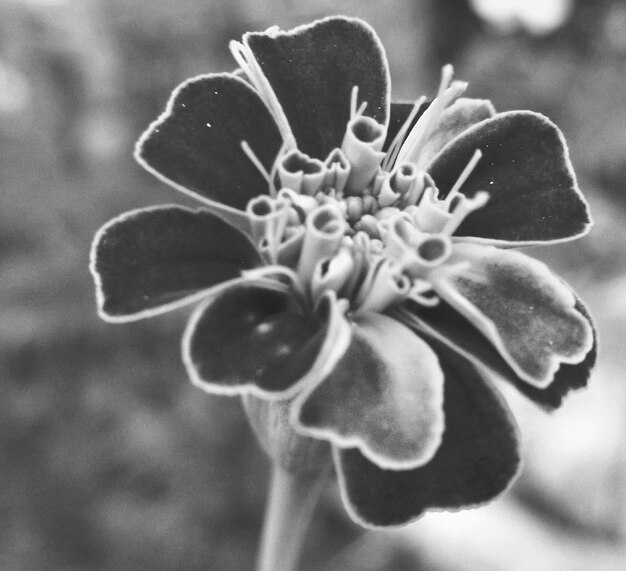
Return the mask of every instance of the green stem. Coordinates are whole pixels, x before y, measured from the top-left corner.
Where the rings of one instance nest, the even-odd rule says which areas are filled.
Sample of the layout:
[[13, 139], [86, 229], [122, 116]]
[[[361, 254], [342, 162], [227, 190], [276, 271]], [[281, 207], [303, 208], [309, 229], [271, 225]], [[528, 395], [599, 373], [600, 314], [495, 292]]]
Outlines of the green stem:
[[326, 469], [320, 473], [287, 472], [276, 463], [274, 463], [271, 483], [257, 565], [257, 571], [294, 571], [301, 549], [303, 537], [310, 521], [327, 473]]

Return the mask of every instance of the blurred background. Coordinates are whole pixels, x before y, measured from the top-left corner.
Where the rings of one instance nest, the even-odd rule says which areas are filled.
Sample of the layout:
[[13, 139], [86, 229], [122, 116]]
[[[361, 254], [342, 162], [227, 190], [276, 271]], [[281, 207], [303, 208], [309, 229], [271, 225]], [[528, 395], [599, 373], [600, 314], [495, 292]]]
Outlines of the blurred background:
[[578, 290], [596, 318], [602, 341], [601, 358], [589, 390], [571, 396], [559, 412], [549, 416], [509, 394], [523, 434], [526, 464], [522, 477], [510, 493], [489, 507], [458, 514], [432, 514], [399, 533], [367, 533], [350, 523], [330, 483], [306, 541], [302, 570], [483, 571], [626, 570], [626, 353], [622, 347], [626, 331], [626, 3], [620, 0], [176, 0], [0, 0], [0, 569], [9, 571], [208, 570], [252, 570], [262, 517], [269, 466], [249, 430], [237, 399], [205, 396], [189, 385], [179, 357], [179, 340], [189, 310], [130, 325], [105, 325], [97, 317], [87, 255], [93, 234], [109, 218], [131, 208], [166, 202], [192, 204], [140, 169], [130, 156], [135, 139], [163, 108], [173, 87], [192, 75], [235, 68], [226, 44], [243, 33], [276, 24], [286, 28], [334, 13], [360, 16], [374, 26], [388, 51], [395, 100], [435, 93], [442, 64], [453, 62], [457, 77], [470, 82], [469, 96], [491, 98], [499, 110], [526, 108], [547, 114], [564, 130], [582, 187], [592, 206], [596, 226], [585, 240], [532, 253], [547, 261]]

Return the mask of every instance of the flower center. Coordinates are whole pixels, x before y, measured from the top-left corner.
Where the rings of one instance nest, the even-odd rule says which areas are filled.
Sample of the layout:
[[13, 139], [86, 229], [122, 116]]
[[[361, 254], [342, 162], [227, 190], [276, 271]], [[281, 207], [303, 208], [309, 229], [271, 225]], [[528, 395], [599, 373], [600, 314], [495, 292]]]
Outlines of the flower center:
[[452, 67], [444, 67], [438, 95], [414, 126], [410, 127], [423, 100], [419, 100], [386, 153], [382, 150], [386, 135], [385, 127], [363, 114], [368, 103], [358, 104], [358, 87], [353, 88], [350, 104], [350, 116], [342, 143], [323, 160], [313, 158], [298, 150], [290, 130], [283, 124], [279, 103], [248, 48], [242, 43], [232, 47], [240, 64], [272, 111], [283, 134], [284, 144], [277, 156], [271, 171], [267, 172], [247, 143], [242, 140], [242, 148], [267, 181], [269, 194], [252, 199], [247, 208], [252, 237], [268, 265], [252, 273], [282, 281], [286, 278], [308, 307], [314, 307], [326, 290], [333, 289], [351, 313], [382, 311], [409, 298], [428, 307], [439, 302], [429, 282], [430, 271], [448, 261], [453, 249], [452, 235], [466, 216], [486, 203], [489, 194], [481, 192], [470, 198], [459, 191], [481, 158], [481, 152], [477, 150], [446, 197], [442, 199], [431, 176], [419, 167], [421, 151], [446, 107], [461, 94], [467, 85], [452, 81]]

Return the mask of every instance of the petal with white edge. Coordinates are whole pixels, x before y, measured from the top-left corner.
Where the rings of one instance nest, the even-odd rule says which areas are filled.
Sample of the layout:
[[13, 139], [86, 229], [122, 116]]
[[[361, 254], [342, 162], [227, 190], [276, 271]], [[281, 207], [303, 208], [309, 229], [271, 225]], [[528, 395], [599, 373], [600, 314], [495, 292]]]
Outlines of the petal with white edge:
[[481, 191], [489, 193], [489, 200], [485, 206], [470, 213], [454, 234], [474, 241], [514, 246], [563, 241], [579, 237], [587, 232], [591, 225], [587, 206], [578, 187], [564, 138], [557, 126], [544, 116], [528, 111], [514, 111], [498, 114], [471, 127], [449, 142], [433, 159], [427, 170], [433, 178], [443, 197], [447, 195], [477, 149], [481, 151], [482, 157], [459, 191], [470, 197]]
[[357, 448], [345, 450], [335, 448], [334, 454], [342, 496], [347, 509], [353, 519], [362, 525], [374, 528], [402, 526], [415, 521], [427, 510], [454, 510], [482, 505], [494, 499], [507, 489], [517, 474], [520, 463], [517, 427], [504, 401], [467, 361], [449, 350], [435, 347], [445, 376], [444, 391], [445, 430], [441, 444], [432, 460], [425, 466], [410, 470], [392, 470], [381, 468], [367, 458]]
[[239, 283], [210, 298], [195, 310], [183, 336], [183, 359], [192, 383], [210, 393], [230, 395], [249, 394], [268, 399], [289, 399], [310, 382], [318, 382], [328, 375], [347, 348], [350, 337], [350, 328], [334, 295], [330, 292], [321, 299], [315, 312], [303, 311], [291, 290], [277, 288], [269, 279], [266, 283]]
[[[389, 115], [389, 72], [383, 48], [374, 30], [364, 22], [355, 18], [331, 17], [286, 32], [271, 29], [264, 33], [249, 33], [244, 36], [242, 44], [250, 49], [268, 82], [296, 140], [299, 150], [323, 161], [331, 151], [340, 146], [350, 117], [352, 89], [358, 86], [358, 105], [366, 101], [365, 115], [386, 126]], [[274, 97], [269, 92], [266, 97]]]
[[205, 295], [208, 289], [239, 277], [242, 271], [254, 268], [262, 264], [262, 260], [252, 243], [246, 236], [219, 217], [204, 209], [194, 210], [174, 205], [139, 209], [128, 212], [110, 221], [96, 234], [91, 253], [91, 270], [95, 280], [100, 316], [109, 321], [131, 321], [171, 310], [196, 300]]
[[234, 209], [243, 210], [252, 198], [269, 192], [269, 183], [242, 148], [242, 141], [246, 142], [267, 172], [271, 169], [282, 143], [276, 124], [256, 92], [242, 79], [232, 74], [216, 74], [192, 78], [181, 85], [174, 91], [165, 111], [138, 140], [135, 156], [145, 168], [177, 189], [190, 194], [206, 203], [214, 204], [227, 214]]
[[469, 321], [488, 339], [518, 376], [535, 387], [546, 388], [562, 363], [573, 364], [582, 362], [593, 346], [593, 332], [588, 319], [576, 309], [576, 299], [571, 290], [542, 263], [516, 251], [474, 244], [457, 244], [447, 262], [431, 272], [429, 278], [436, 293]]
[[[427, 308], [413, 304], [407, 304], [393, 315], [426, 339], [433, 339], [445, 345], [479, 367], [484, 367], [512, 384], [529, 399], [547, 410], [552, 410], [561, 406], [563, 400], [570, 392], [586, 386], [595, 363], [597, 354], [597, 343], [595, 331], [593, 345], [581, 363], [572, 364], [562, 363], [549, 384], [546, 388], [538, 388], [519, 378], [492, 344], [483, 335], [478, 335], [475, 327], [442, 299], [435, 307]], [[593, 324], [588, 311], [578, 298], [574, 307], [589, 323], [593, 331]]]
[[440, 443], [444, 423], [442, 407], [443, 399], [443, 375], [436, 356], [430, 347], [412, 331], [394, 319], [380, 314], [366, 313], [354, 317], [352, 340], [346, 352], [326, 380], [297, 398], [294, 404], [294, 424], [302, 434], [325, 439], [342, 448], [358, 447], [365, 456], [380, 466], [395, 469], [407, 469], [423, 465], [431, 459]]

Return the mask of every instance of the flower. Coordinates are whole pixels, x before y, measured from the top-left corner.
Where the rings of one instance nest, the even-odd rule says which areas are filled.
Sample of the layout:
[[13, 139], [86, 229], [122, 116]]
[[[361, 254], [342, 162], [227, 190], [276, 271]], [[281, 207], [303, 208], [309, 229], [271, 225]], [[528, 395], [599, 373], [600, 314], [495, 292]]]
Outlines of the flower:
[[[199, 210], [172, 205], [135, 210], [110, 221], [96, 235], [91, 259], [101, 317], [113, 322], [132, 321], [199, 301], [183, 337], [183, 358], [193, 384], [213, 394], [242, 395], [259, 434], [279, 461], [286, 442], [330, 444], [345, 505], [355, 521], [371, 527], [404, 525], [430, 509], [454, 509], [485, 503], [503, 492], [515, 477], [519, 463], [517, 429], [496, 385], [508, 382], [545, 409], [557, 408], [568, 391], [585, 385], [595, 360], [595, 338], [588, 312], [569, 287], [539, 262], [512, 248], [561, 242], [582, 236], [591, 226], [587, 207], [579, 191], [561, 132], [546, 117], [527, 111], [496, 113], [488, 101], [461, 97], [467, 84], [452, 80], [452, 67], [444, 67], [440, 89], [432, 102], [390, 104], [388, 65], [375, 31], [359, 20], [335, 16], [286, 32], [273, 28], [230, 44], [239, 70], [193, 78], [176, 89], [165, 111], [139, 140], [135, 157], [158, 178], [201, 201]], [[258, 419], [264, 409], [275, 416], [264, 437]]]

